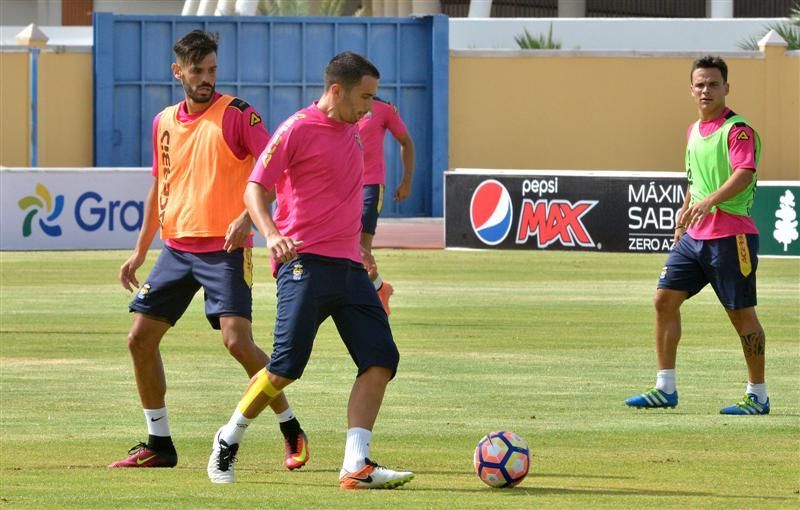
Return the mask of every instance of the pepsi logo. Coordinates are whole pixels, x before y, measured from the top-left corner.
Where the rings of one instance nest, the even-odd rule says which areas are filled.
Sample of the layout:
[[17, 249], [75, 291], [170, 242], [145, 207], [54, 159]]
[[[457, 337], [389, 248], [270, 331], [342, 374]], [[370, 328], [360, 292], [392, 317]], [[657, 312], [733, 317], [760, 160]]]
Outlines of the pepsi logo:
[[510, 230], [512, 221], [512, 207], [511, 198], [505, 186], [498, 181], [493, 179], [482, 181], [474, 191], [470, 204], [470, 217], [473, 230], [478, 238], [485, 244], [494, 246], [501, 243], [507, 236]]

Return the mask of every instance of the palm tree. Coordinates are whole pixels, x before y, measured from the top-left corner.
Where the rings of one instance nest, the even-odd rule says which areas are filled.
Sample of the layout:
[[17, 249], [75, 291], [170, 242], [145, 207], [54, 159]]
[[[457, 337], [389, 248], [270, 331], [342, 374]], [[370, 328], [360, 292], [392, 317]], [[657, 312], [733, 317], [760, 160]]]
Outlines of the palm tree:
[[738, 47], [745, 50], [759, 50], [758, 42], [769, 30], [773, 30], [787, 42], [787, 50], [796, 50], [800, 49], [800, 3], [796, 3], [791, 7], [789, 21], [777, 23], [772, 23], [766, 26], [764, 33], [760, 36], [752, 36], [737, 43]]

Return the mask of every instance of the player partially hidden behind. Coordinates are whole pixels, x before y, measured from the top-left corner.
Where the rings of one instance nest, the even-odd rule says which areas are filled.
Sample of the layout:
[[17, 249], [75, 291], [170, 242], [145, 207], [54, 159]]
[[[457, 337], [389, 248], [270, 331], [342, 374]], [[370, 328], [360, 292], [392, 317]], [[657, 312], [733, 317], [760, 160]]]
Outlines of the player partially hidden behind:
[[[323, 94], [318, 101], [294, 114], [279, 127], [253, 170], [245, 194], [246, 206], [260, 232], [264, 232], [277, 280], [277, 312], [270, 364], [253, 377], [230, 420], [214, 436], [207, 475], [213, 483], [233, 483], [234, 463], [247, 426], [273, 399], [280, 398], [283, 388], [303, 376], [319, 325], [331, 316], [358, 372], [347, 405], [348, 427], [344, 458], [339, 480], [341, 489], [391, 489], [409, 482], [415, 475], [382, 467], [368, 458], [372, 431], [388, 384], [395, 374], [400, 357], [384, 310], [362, 262], [360, 245], [363, 174], [363, 155], [356, 122], [371, 109], [378, 86], [379, 72], [367, 59], [349, 51], [334, 57], [325, 69]], [[274, 220], [269, 206], [277, 198]]]
[[[172, 74], [184, 85], [185, 101], [167, 108], [157, 115], [153, 124], [153, 182], [146, 199], [143, 225], [133, 253], [120, 268], [119, 278], [124, 288], [131, 291], [140, 286], [135, 272], [143, 263], [158, 228], [165, 245], [149, 276], [129, 305], [134, 320], [127, 340], [133, 360], [135, 377], [149, 433], [148, 441], [134, 446], [125, 459], [113, 463], [108, 467], [174, 467], [178, 456], [172, 441], [165, 402], [166, 382], [159, 347], [162, 337], [180, 318], [199, 289], [203, 287], [206, 315], [212, 327], [221, 331], [224, 345], [251, 377], [262, 369], [268, 357], [253, 341], [251, 328], [252, 284], [252, 224], [242, 199], [250, 169], [269, 139], [260, 115], [243, 100], [215, 92], [217, 42], [213, 35], [196, 29], [175, 43], [176, 63], [172, 63]], [[284, 396], [271, 404], [278, 417], [286, 448], [285, 464], [290, 470], [300, 467], [308, 461], [306, 438]]]
[[[378, 218], [382, 209], [386, 176], [386, 165], [384, 155], [384, 141], [387, 130], [391, 133], [400, 146], [403, 171], [401, 181], [395, 191], [393, 200], [401, 202], [410, 196], [415, 161], [413, 141], [398, 111], [397, 107], [375, 96], [372, 111], [359, 120], [358, 125], [361, 139], [364, 146], [364, 199], [362, 215], [361, 247], [363, 251], [371, 254]], [[389, 300], [394, 291], [392, 285], [387, 281], [383, 281], [375, 264], [366, 268], [387, 314], [390, 314]]]
[[675, 232], [675, 244], [661, 273], [654, 301], [656, 312], [656, 347], [658, 368], [656, 386], [643, 394], [626, 399], [626, 405], [639, 408], [675, 407], [678, 403], [675, 374], [677, 348], [681, 335], [680, 308], [684, 301], [696, 294], [707, 284], [711, 284], [740, 338], [748, 371], [748, 382], [744, 398], [737, 403], [720, 409], [722, 414], [743, 415], [762, 415], [770, 413], [770, 405], [765, 382], [765, 334], [756, 315], [756, 275], [759, 240], [757, 229], [750, 215], [755, 193], [757, 166], [761, 152], [759, 136], [743, 118], [726, 107], [725, 98], [729, 92], [726, 63], [720, 58], [707, 56], [694, 61], [690, 75], [691, 91], [701, 119], [690, 126], [685, 160], [689, 186]]

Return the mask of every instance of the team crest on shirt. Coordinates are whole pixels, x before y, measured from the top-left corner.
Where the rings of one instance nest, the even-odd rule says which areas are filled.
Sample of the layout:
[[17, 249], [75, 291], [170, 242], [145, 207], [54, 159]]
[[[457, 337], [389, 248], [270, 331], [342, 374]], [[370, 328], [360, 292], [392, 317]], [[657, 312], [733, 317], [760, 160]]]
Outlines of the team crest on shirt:
[[364, 147], [362, 142], [358, 133], [355, 133], [354, 138], [355, 136], [355, 140], [362, 151], [364, 150]]
[[300, 263], [295, 263], [293, 266], [292, 270], [293, 280], [298, 281], [301, 279], [304, 273], [304, 268], [302, 264]]
[[744, 130], [742, 130], [736, 138], [738, 140], [746, 141], [751, 139], [750, 138]]
[[250, 117], [250, 127], [252, 127], [262, 122], [262, 120], [260, 116], [254, 112], [251, 112]]
[[149, 283], [145, 283], [139, 290], [137, 294], [137, 298], [140, 299], [145, 299], [149, 293], [151, 289], [151, 287]]

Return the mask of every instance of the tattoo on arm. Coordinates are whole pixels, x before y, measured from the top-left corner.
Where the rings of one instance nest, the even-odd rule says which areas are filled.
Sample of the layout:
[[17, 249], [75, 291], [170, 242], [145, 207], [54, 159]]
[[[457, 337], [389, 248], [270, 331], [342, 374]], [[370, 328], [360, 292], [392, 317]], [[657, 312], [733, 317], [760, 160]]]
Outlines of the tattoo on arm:
[[757, 356], [763, 356], [765, 353], [765, 333], [762, 331], [740, 336], [743, 350], [746, 357]]

